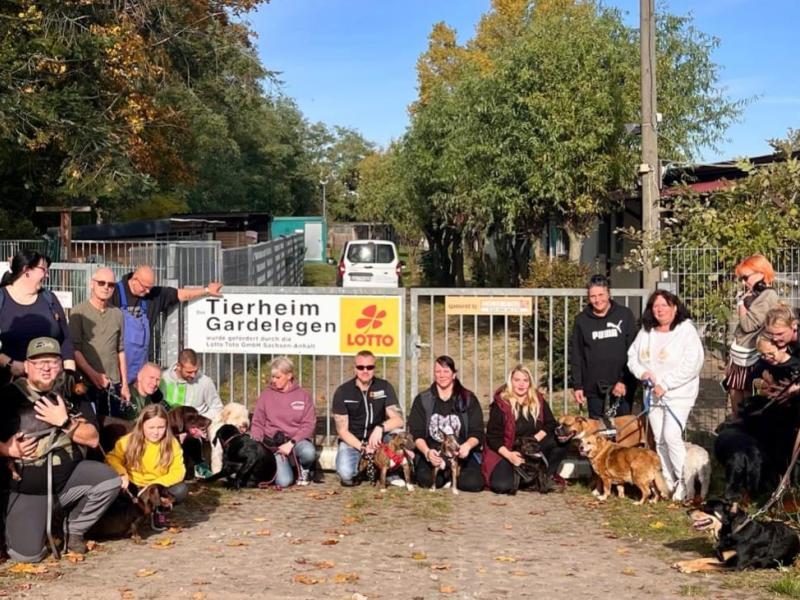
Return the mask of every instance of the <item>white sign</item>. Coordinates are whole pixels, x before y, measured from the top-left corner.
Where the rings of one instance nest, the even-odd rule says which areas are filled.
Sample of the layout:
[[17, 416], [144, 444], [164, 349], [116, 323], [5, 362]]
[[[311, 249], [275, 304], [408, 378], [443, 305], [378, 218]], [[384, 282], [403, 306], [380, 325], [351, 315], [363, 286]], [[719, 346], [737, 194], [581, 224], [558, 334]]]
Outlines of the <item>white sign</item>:
[[198, 352], [248, 354], [352, 355], [363, 349], [369, 349], [377, 356], [399, 356], [402, 348], [402, 305], [400, 296], [362, 296], [293, 294], [230, 294], [219, 298], [206, 298], [190, 303], [187, 309], [187, 346]]
[[53, 294], [57, 297], [63, 309], [69, 309], [73, 308], [73, 292], [69, 291], [53, 290]]

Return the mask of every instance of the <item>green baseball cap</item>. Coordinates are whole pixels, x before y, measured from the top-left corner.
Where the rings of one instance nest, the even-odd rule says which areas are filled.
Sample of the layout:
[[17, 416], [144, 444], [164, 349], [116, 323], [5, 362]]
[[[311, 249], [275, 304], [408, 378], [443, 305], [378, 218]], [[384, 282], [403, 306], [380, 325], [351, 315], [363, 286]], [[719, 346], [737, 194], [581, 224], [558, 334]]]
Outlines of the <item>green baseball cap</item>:
[[61, 349], [58, 341], [49, 337], [38, 337], [30, 341], [27, 348], [26, 358], [29, 359], [44, 355], [61, 355]]

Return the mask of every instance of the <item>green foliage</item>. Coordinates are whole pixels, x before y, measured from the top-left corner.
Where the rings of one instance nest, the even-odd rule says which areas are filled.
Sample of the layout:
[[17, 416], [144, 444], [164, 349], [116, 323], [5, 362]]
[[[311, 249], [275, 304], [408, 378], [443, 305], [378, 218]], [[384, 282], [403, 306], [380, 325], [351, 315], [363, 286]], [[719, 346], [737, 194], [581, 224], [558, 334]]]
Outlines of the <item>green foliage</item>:
[[[590, 1], [494, 2], [492, 11], [482, 19], [476, 38], [459, 47], [451, 30], [439, 23], [432, 31], [429, 48], [419, 60], [420, 100], [412, 106], [412, 123], [402, 143], [398, 167], [405, 178], [410, 206], [431, 246], [433, 275], [442, 283], [456, 283], [463, 278], [464, 254], [471, 255], [475, 273], [487, 278], [492, 270], [485, 258], [485, 244], [490, 237], [498, 241], [511, 270], [512, 283], [524, 278], [526, 257], [549, 222], [565, 227], [570, 239], [570, 259], [578, 261], [583, 240], [595, 226], [597, 217], [616, 209], [625, 192], [633, 191], [639, 140], [626, 134], [624, 125], [639, 120], [639, 64], [638, 31], [624, 25], [620, 13]], [[709, 58], [717, 42], [694, 29], [690, 18], [662, 14], [658, 19], [659, 105], [668, 117], [662, 129], [671, 140], [664, 145], [670, 156], [689, 157], [698, 146], [714, 144], [742, 106], [728, 100], [719, 92], [717, 67]]]
[[0, 196], [17, 200], [20, 215], [31, 215], [35, 203], [54, 205], [91, 204], [106, 221], [143, 212], [135, 207], [154, 201], [153, 213], [163, 212], [165, 198], [184, 199], [192, 210], [265, 210], [280, 213], [305, 213], [311, 208], [318, 189], [307, 148], [308, 126], [296, 106], [282, 97], [265, 95], [262, 82], [273, 78], [258, 59], [247, 27], [236, 18], [257, 6], [263, 0], [162, 0], [107, 3], [90, 1], [36, 2], [17, 0], [0, 4], [0, 137]]
[[639, 232], [627, 231], [626, 235], [638, 245], [627, 258], [627, 267], [639, 269], [646, 256], [655, 256], [658, 264], [673, 270], [680, 279], [679, 284], [682, 296], [689, 298], [691, 311], [713, 329], [722, 343], [730, 314], [735, 285], [730, 276], [736, 264], [746, 256], [756, 253], [764, 254], [780, 273], [794, 268], [784, 250], [800, 245], [800, 214], [797, 192], [800, 187], [800, 160], [791, 154], [792, 138], [774, 144], [784, 149], [778, 161], [760, 167], [744, 162], [739, 166], [750, 174], [746, 178], [730, 181], [727, 186], [706, 196], [699, 196], [686, 187], [668, 201], [659, 239], [645, 239]]

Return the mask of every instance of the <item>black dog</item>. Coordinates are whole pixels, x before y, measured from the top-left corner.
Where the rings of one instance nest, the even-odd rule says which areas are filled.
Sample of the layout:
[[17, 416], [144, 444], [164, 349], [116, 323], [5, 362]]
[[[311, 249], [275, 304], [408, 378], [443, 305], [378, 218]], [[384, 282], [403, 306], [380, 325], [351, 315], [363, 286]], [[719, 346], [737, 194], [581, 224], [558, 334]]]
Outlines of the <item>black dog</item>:
[[224, 425], [218, 430], [213, 443], [219, 442], [223, 449], [223, 463], [221, 471], [202, 481], [209, 482], [225, 477], [228, 486], [237, 489], [244, 487], [261, 487], [274, 479], [277, 469], [276, 457], [260, 443], [252, 439], [249, 435], [240, 433], [239, 429], [233, 425]]
[[513, 450], [518, 451], [526, 461], [514, 469], [516, 478], [520, 479], [518, 488], [542, 493], [546, 493], [552, 490], [554, 486], [547, 472], [548, 468], [548, 462], [541, 449], [539, 443], [534, 436], [520, 438], [515, 442]]
[[763, 522], [749, 519], [746, 512], [740, 509], [737, 504], [722, 500], [709, 500], [700, 507], [688, 511], [695, 531], [711, 531], [716, 541], [715, 558], [704, 558], [677, 562], [672, 566], [685, 573], [729, 569], [743, 570], [749, 568], [772, 568], [782, 565], [791, 565], [800, 553], [800, 539], [797, 532], [784, 523], [777, 521]]
[[743, 403], [736, 421], [722, 424], [717, 430], [718, 435], [714, 447], [714, 454], [719, 463], [724, 466], [726, 483], [725, 499], [733, 501], [745, 501], [774, 488], [788, 466], [795, 437], [795, 424], [797, 420], [789, 406], [771, 402], [763, 396], [754, 396]]

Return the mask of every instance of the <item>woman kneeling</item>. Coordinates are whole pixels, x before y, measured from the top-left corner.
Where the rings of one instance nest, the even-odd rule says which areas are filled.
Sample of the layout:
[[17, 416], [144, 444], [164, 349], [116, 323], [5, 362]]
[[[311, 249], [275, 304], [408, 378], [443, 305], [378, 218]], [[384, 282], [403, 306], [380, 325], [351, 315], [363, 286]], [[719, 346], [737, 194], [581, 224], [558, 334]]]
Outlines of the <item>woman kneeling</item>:
[[520, 363], [512, 369], [505, 385], [497, 389], [490, 407], [482, 469], [486, 485], [496, 493], [515, 493], [520, 485], [521, 477], [518, 470], [526, 463], [526, 458], [517, 448], [524, 447], [523, 440], [529, 438], [538, 443], [538, 451], [544, 458], [541, 467], [547, 475], [547, 484], [543, 491], [564, 487], [565, 483], [556, 473], [568, 449], [558, 444], [554, 434], [557, 423], [547, 402], [534, 388], [532, 372]]

